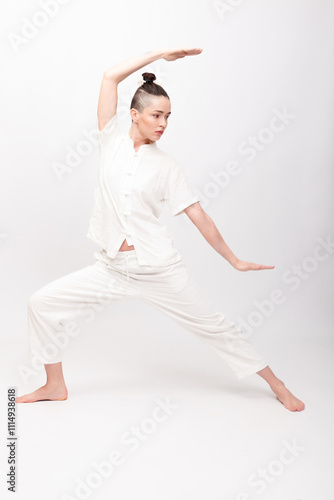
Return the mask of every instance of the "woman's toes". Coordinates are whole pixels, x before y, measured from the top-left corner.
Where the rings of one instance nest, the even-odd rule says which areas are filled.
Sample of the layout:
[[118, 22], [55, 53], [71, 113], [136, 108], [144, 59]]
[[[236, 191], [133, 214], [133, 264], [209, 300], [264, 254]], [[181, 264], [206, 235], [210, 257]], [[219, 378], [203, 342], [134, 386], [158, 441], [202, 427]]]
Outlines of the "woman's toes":
[[291, 411], [301, 411], [305, 409], [305, 404], [300, 400], [294, 396], [291, 392], [286, 389], [285, 391], [280, 393], [281, 394], [276, 395], [276, 397], [285, 407], [286, 408]]

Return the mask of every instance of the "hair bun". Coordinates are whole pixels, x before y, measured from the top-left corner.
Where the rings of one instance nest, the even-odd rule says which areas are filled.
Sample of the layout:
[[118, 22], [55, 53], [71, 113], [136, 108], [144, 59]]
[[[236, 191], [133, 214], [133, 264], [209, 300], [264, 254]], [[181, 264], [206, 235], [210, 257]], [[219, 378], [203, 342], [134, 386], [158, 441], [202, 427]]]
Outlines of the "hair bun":
[[146, 72], [142, 74], [143, 80], [144, 78], [145, 83], [153, 83], [156, 78], [155, 74]]

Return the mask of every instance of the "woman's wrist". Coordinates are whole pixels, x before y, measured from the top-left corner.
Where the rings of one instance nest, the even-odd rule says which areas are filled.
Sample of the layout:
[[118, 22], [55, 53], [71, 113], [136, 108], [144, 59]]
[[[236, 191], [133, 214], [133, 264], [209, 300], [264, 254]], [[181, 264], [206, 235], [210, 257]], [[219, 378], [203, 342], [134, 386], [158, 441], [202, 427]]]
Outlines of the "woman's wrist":
[[156, 59], [154, 60], [162, 59], [164, 57], [165, 53], [165, 49], [161, 48], [160, 49], [156, 49], [151, 51], [151, 55]]
[[230, 264], [236, 269], [237, 269], [239, 262], [240, 262], [238, 258], [234, 255], [233, 256], [230, 261]]

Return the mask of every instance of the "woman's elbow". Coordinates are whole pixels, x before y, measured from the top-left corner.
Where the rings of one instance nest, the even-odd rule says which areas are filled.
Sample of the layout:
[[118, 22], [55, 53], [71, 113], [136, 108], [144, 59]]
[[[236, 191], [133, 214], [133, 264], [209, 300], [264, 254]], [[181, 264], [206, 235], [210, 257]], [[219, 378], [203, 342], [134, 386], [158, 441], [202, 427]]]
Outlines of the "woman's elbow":
[[203, 223], [207, 223], [211, 219], [209, 216], [202, 207], [200, 203], [201, 202], [195, 202], [195, 203], [187, 207], [184, 211], [189, 218], [195, 225]]

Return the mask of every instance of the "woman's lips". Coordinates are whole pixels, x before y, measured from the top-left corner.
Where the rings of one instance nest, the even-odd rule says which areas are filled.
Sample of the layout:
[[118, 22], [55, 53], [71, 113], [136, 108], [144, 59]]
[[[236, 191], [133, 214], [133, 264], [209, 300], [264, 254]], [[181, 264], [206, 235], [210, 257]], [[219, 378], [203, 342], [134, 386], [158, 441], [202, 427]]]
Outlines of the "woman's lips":
[[161, 135], [163, 134], [163, 131], [157, 131], [154, 133], [157, 133]]

